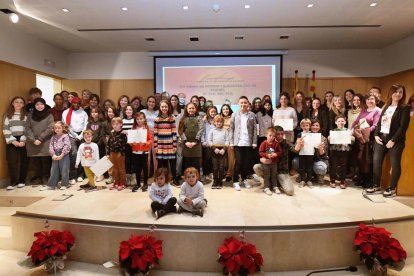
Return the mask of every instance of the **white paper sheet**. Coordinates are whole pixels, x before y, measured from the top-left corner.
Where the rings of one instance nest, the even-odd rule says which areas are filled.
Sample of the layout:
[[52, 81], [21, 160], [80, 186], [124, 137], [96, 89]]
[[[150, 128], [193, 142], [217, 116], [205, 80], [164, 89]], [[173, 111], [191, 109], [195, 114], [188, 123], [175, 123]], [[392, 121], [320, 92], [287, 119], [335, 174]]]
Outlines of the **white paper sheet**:
[[367, 119], [360, 119], [359, 124], [359, 128], [362, 129], [369, 128], [370, 126], [366, 120]]
[[304, 147], [299, 151], [299, 155], [314, 155], [315, 148], [317, 148], [321, 143], [321, 133], [302, 133], [304, 141]]
[[146, 143], [147, 141], [147, 129], [141, 128], [137, 129], [135, 129], [129, 130], [127, 132], [127, 143]]
[[351, 131], [349, 130], [345, 130], [347, 131], [330, 131], [330, 144], [351, 144]]
[[287, 119], [283, 119], [277, 118], [274, 121], [274, 125], [276, 126], [278, 125], [282, 127], [284, 131], [293, 131], [293, 119], [291, 118]]
[[105, 156], [102, 158], [93, 165], [90, 168], [95, 175], [96, 176], [98, 177], [102, 175], [110, 169], [113, 165], [112, 163], [107, 156]]

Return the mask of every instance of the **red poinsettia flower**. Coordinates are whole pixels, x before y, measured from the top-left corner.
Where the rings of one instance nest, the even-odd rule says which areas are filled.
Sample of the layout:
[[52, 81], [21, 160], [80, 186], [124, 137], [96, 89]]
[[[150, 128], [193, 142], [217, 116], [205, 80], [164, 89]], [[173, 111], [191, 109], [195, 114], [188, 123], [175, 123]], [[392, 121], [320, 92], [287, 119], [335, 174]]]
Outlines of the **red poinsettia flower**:
[[254, 273], [260, 270], [260, 268], [263, 264], [263, 259], [260, 253], [257, 252], [256, 247], [252, 244], [250, 244], [240, 241], [233, 237], [225, 239], [223, 245], [219, 246], [218, 252], [220, 256], [218, 261], [224, 268], [227, 272], [232, 273], [240, 273], [241, 270], [245, 270], [250, 273]]

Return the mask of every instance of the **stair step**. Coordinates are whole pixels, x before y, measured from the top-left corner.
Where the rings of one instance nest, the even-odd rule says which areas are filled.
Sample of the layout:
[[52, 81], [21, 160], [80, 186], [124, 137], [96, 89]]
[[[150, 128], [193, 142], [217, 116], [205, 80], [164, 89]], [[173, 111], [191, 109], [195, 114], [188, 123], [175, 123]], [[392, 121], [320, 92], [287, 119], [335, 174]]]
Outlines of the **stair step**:
[[23, 209], [25, 207], [0, 207], [0, 226], [10, 226], [11, 224], [11, 216], [13, 215], [19, 210]]
[[13, 249], [13, 243], [11, 226], [0, 226], [0, 249]]

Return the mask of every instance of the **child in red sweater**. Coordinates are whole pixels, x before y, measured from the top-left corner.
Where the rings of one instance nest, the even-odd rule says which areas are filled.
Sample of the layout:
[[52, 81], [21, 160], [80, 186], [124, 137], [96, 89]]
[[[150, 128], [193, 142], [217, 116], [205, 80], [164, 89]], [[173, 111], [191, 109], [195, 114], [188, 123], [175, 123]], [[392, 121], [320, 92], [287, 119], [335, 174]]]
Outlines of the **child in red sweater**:
[[277, 183], [277, 162], [282, 153], [281, 147], [278, 141], [275, 139], [276, 135], [276, 131], [273, 127], [269, 127], [266, 131], [266, 140], [262, 142], [259, 148], [259, 153], [260, 157], [265, 158], [267, 162], [262, 162], [263, 166], [264, 178], [264, 193], [270, 196], [274, 190]]

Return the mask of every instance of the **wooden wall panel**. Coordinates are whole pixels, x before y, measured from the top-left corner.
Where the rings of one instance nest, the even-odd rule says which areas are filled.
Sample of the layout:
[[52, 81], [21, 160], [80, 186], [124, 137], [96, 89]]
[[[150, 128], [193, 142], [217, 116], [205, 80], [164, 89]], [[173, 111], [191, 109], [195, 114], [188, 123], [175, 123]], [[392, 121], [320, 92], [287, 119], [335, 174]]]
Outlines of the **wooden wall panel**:
[[[0, 110], [1, 118], [0, 127], [3, 128], [3, 115], [7, 109], [12, 98], [16, 96], [21, 96], [26, 99], [28, 98], [28, 90], [36, 85], [36, 75], [35, 71], [27, 69], [21, 67], [6, 63], [0, 62], [0, 104]], [[0, 180], [3, 180], [8, 177], [7, 164], [5, 156], [5, 146], [4, 137], [2, 137], [2, 141], [0, 144]]]
[[66, 90], [70, 92], [75, 91], [73, 92], [77, 92], [80, 96], [81, 92], [85, 89], [89, 89], [93, 93], [100, 95], [101, 93], [101, 81], [99, 80], [62, 80], [62, 89], [60, 90]]
[[407, 97], [407, 101], [410, 96], [414, 94], [414, 69], [410, 69], [412, 70], [409, 70], [394, 74], [382, 77], [380, 80], [380, 86], [382, 90], [382, 97], [384, 101], [387, 97], [389, 89], [392, 85], [398, 83], [402, 84], [406, 87]]
[[111, 99], [117, 102], [119, 97], [124, 94], [129, 96], [131, 100], [131, 98], [137, 96], [142, 96], [144, 103], [148, 96], [154, 94], [154, 87], [152, 79], [148, 79], [144, 80], [101, 80], [101, 99]]

